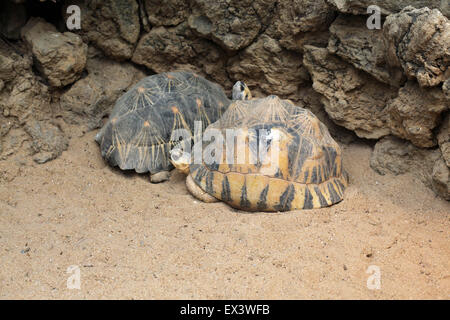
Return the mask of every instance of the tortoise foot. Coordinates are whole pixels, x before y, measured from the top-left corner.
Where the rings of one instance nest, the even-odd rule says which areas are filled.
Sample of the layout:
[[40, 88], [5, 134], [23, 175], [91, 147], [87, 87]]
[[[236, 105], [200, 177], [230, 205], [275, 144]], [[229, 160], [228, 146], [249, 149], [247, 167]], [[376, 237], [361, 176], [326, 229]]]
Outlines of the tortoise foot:
[[169, 180], [170, 176], [170, 175], [169, 171], [163, 171], [153, 174], [150, 175], [150, 181], [153, 183], [158, 183], [163, 182]]
[[219, 200], [204, 191], [195, 183], [190, 175], [188, 175], [186, 180], [186, 184], [187, 188], [192, 195], [199, 200], [200, 200], [207, 203], [218, 202]]

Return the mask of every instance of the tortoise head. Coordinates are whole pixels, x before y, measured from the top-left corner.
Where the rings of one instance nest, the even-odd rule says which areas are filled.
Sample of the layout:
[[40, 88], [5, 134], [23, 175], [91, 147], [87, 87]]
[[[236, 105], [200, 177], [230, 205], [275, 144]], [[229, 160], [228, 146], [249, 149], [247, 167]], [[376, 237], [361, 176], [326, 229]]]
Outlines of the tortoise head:
[[237, 81], [234, 85], [232, 91], [232, 99], [235, 100], [248, 100], [252, 98], [251, 92], [245, 83], [241, 81]]
[[183, 151], [181, 147], [179, 146], [175, 146], [170, 152], [170, 160], [176, 169], [182, 173], [187, 175], [189, 172], [189, 166], [191, 161], [191, 157], [190, 153]]

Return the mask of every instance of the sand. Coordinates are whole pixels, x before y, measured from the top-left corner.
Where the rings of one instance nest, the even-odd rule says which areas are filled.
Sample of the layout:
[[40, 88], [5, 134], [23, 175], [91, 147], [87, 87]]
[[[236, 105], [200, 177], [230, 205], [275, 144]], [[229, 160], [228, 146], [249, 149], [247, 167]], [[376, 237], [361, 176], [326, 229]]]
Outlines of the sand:
[[[17, 167], [17, 161], [4, 165], [0, 189], [0, 298], [69, 299], [286, 299], [450, 299], [450, 203], [438, 198], [413, 175], [381, 176], [369, 168], [370, 147], [359, 142], [343, 146], [344, 159], [351, 181], [343, 202], [329, 208], [281, 213], [247, 213], [233, 209], [223, 203], [208, 204], [197, 201], [188, 194], [181, 174], [173, 172], [170, 181], [160, 184], [150, 184], [147, 175], [124, 173], [105, 164], [93, 139], [95, 131], [72, 139], [69, 149], [59, 158], [43, 165], [31, 164]], [[369, 270], [379, 270], [380, 283], [369, 281]], [[79, 270], [80, 290], [72, 287], [78, 282], [66, 281], [75, 279]]]

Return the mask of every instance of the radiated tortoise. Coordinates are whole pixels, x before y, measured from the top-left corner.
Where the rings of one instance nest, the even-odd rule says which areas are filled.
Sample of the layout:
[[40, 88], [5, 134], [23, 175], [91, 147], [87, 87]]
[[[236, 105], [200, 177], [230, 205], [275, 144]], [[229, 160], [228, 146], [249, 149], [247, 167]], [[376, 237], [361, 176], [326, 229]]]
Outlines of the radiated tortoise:
[[221, 118], [207, 128], [203, 135], [203, 139], [197, 139], [196, 145], [201, 144], [202, 153], [199, 160], [194, 161], [196, 146], [190, 151], [175, 149], [171, 152], [172, 160], [177, 168], [188, 175], [186, 183], [189, 191], [196, 197], [207, 202], [221, 200], [236, 208], [249, 211], [281, 211], [318, 208], [329, 206], [342, 201], [348, 178], [342, 164], [341, 149], [330, 135], [325, 125], [321, 123], [317, 117], [308, 110], [296, 105], [288, 100], [283, 100], [273, 95], [267, 98], [233, 102]]

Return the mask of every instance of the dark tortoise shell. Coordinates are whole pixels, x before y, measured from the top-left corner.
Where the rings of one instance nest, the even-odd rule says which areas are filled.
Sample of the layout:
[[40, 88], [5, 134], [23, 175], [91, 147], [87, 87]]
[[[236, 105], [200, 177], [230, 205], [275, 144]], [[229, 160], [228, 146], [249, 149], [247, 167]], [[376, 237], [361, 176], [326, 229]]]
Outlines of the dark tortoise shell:
[[231, 102], [227, 97], [220, 86], [190, 72], [170, 72], [150, 76], [143, 79], [118, 99], [108, 121], [95, 138], [100, 145], [102, 156], [113, 166], [119, 166], [122, 170], [133, 169], [139, 173], [149, 172], [153, 174], [174, 168], [169, 159], [169, 152], [176, 141], [171, 140], [171, 133], [177, 129], [184, 129], [192, 135], [194, 128], [194, 121], [201, 121], [204, 128], [219, 119]]

